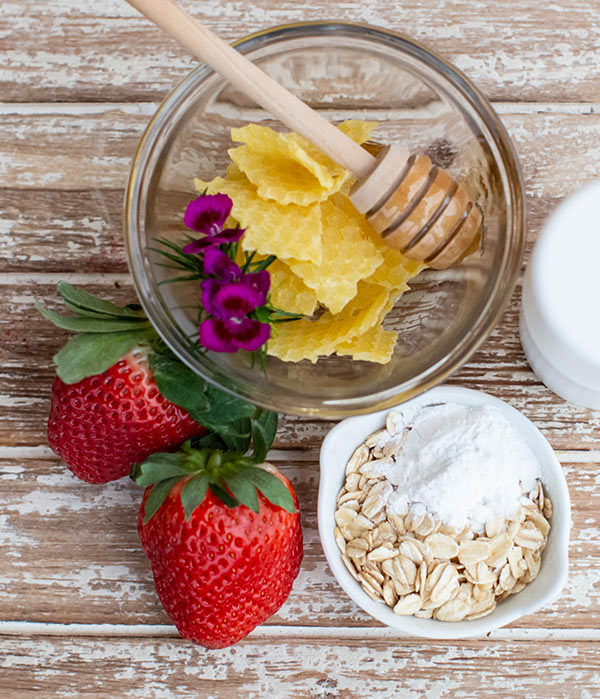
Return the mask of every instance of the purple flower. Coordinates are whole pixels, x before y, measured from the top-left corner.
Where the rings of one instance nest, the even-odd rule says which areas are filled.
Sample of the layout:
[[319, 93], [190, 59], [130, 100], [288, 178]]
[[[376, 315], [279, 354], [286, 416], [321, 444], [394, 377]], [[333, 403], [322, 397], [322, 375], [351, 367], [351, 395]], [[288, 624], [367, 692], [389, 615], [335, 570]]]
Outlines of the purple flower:
[[209, 314], [221, 319], [236, 318], [241, 318], [266, 303], [266, 295], [250, 284], [245, 279], [237, 282], [221, 282], [217, 280], [205, 280], [202, 284], [202, 305]]
[[192, 230], [200, 233], [204, 236], [188, 244], [183, 249], [184, 254], [192, 254], [199, 253], [208, 248], [238, 241], [244, 233], [245, 229], [238, 228], [222, 229], [232, 210], [232, 200], [227, 195], [218, 193], [214, 195], [205, 195], [193, 200], [188, 204], [184, 218], [185, 225]]
[[271, 329], [269, 324], [260, 322], [254, 319], [244, 317], [223, 320], [214, 318], [209, 318], [201, 323], [199, 329], [199, 340], [204, 347], [215, 352], [233, 353], [241, 349], [252, 351], [258, 350], [269, 338]]
[[202, 282], [202, 305], [209, 314], [221, 319], [234, 318], [240, 318], [266, 303], [266, 299], [270, 286], [270, 274], [265, 270], [252, 273], [242, 273], [241, 268], [220, 250], [214, 248], [206, 251], [204, 258], [204, 274], [216, 276], [218, 279], [207, 279]]
[[249, 285], [258, 291], [265, 299], [261, 305], [265, 303], [267, 294], [270, 288], [271, 281], [269, 272], [265, 269], [260, 271], [251, 273], [243, 274], [240, 281]]
[[232, 353], [242, 349], [254, 351], [260, 348], [270, 337], [270, 325], [248, 317], [248, 314], [265, 304], [270, 284], [270, 275], [266, 271], [242, 274], [240, 268], [236, 265], [237, 271], [214, 254], [209, 260], [209, 267], [213, 272], [225, 270], [225, 274], [238, 276], [235, 280], [207, 279], [202, 282], [202, 306], [212, 316], [201, 323], [199, 329], [199, 340], [202, 345], [212, 351]]

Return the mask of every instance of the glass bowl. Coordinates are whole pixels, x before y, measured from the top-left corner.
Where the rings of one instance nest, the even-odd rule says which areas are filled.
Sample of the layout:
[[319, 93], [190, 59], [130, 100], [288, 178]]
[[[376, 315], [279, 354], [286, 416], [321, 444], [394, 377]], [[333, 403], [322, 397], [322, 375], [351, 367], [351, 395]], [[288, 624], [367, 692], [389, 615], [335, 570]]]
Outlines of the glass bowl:
[[180, 242], [186, 230], [182, 221], [187, 202], [196, 196], [192, 180], [197, 176], [206, 180], [225, 173], [231, 129], [254, 121], [284, 131], [288, 129], [203, 64], [190, 73], [163, 102], [144, 133], [133, 162], [126, 198], [126, 240], [130, 267], [141, 304], [164, 341], [179, 358], [200, 375], [233, 394], [275, 411], [336, 418], [390, 407], [433, 387], [464, 363], [494, 327], [510, 297], [520, 265], [524, 241], [524, 195], [518, 164], [511, 141], [492, 107], [467, 78], [441, 58], [405, 36], [365, 25], [315, 22], [278, 27], [252, 35], [236, 43], [237, 49], [332, 122], [356, 117], [380, 122], [373, 136], [378, 143], [401, 142], [417, 153], [424, 153], [463, 182], [482, 209], [486, 228], [482, 249], [455, 268], [442, 271], [426, 270], [417, 277], [386, 319], [386, 326], [400, 333], [391, 362], [384, 365], [334, 356], [291, 364], [269, 357], [265, 370], [251, 363], [249, 354], [198, 354], [193, 345], [197, 330], [198, 282], [161, 284], [172, 272], [157, 264], [160, 256], [151, 250], [159, 236]]

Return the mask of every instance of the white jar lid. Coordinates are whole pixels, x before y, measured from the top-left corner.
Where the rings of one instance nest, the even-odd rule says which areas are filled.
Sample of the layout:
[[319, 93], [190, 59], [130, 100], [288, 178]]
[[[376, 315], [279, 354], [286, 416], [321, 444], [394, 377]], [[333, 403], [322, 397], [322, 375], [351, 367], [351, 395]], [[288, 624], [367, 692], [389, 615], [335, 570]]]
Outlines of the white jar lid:
[[525, 353], [534, 371], [547, 386], [567, 400], [600, 410], [600, 181], [593, 181], [566, 199], [549, 218], [536, 244], [524, 281], [521, 315], [521, 339]]

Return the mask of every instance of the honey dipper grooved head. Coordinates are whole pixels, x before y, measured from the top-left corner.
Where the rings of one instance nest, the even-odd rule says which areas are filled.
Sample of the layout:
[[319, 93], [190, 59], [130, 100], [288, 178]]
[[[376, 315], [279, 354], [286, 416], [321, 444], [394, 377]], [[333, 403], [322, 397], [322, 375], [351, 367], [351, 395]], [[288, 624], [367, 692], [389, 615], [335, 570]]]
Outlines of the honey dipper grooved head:
[[463, 185], [455, 182], [446, 171], [432, 164], [431, 160], [425, 155], [410, 155], [406, 149], [396, 144], [382, 149], [374, 169], [366, 179], [356, 184], [350, 193], [350, 198], [359, 211], [366, 214], [369, 222], [390, 247], [401, 250], [409, 258], [421, 261], [436, 269], [445, 269], [460, 262], [468, 252], [472, 252], [482, 237], [482, 214], [478, 206], [474, 203]]

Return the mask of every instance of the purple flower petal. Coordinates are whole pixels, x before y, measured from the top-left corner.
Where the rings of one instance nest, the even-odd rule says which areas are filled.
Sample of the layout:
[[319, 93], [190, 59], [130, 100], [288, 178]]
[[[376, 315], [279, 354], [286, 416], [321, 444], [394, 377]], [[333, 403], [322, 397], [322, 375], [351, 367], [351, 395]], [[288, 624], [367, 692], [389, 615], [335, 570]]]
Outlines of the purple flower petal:
[[265, 299], [263, 294], [253, 287], [247, 284], [237, 283], [224, 283], [220, 282], [221, 286], [214, 293], [209, 303], [213, 309], [212, 314], [219, 318], [224, 319], [241, 318], [258, 307], [264, 304]]
[[229, 333], [224, 321], [212, 318], [203, 321], [200, 325], [198, 335], [200, 344], [209, 350], [217, 352], [232, 353], [237, 352], [239, 347], [232, 342], [231, 334]]
[[246, 230], [244, 229], [226, 229], [221, 233], [226, 233], [229, 231], [236, 231], [236, 236], [228, 236], [221, 234], [213, 236], [209, 235], [187, 244], [182, 250], [186, 254], [194, 254], [203, 252], [205, 250], [238, 241]]
[[257, 320], [249, 318], [244, 318], [237, 320], [223, 320], [226, 331], [230, 334], [231, 342], [241, 349], [252, 351], [258, 350], [269, 339], [271, 330], [270, 325], [266, 323], [262, 323]]
[[201, 301], [203, 308], [211, 315], [219, 315], [221, 312], [221, 306], [215, 305], [214, 300], [215, 296], [219, 289], [228, 284], [228, 283], [221, 280], [212, 279], [209, 279], [202, 281], [201, 286], [202, 290]]
[[206, 250], [203, 261], [205, 274], [214, 276], [226, 281], [233, 281], [241, 278], [241, 268], [220, 250], [214, 247]]
[[215, 245], [214, 237], [206, 236], [206, 237], [199, 239], [189, 243], [182, 248], [182, 252], [186, 254], [194, 254], [201, 253], [204, 249], [209, 248]]
[[232, 206], [232, 201], [227, 195], [218, 193], [214, 195], [205, 195], [189, 202], [185, 212], [184, 221], [185, 225], [192, 230], [202, 233], [207, 236], [214, 236], [220, 233], [225, 223], [231, 212]]
[[227, 229], [223, 229], [219, 234], [219, 238], [229, 243], [236, 242], [241, 238], [246, 231], [246, 228], [229, 228]]
[[266, 300], [266, 296], [270, 288], [271, 279], [270, 274], [267, 270], [260, 270], [262, 271], [244, 274], [241, 278], [240, 282], [248, 284], [254, 288], [262, 294], [263, 294], [264, 298], [263, 302], [258, 305], [263, 305]]

